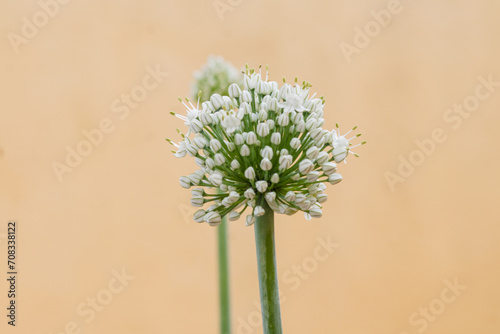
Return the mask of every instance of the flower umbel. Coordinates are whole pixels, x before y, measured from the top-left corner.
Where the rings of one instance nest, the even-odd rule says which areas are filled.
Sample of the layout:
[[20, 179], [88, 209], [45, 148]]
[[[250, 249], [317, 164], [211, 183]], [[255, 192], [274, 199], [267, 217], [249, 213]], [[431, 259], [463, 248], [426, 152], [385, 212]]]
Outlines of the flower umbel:
[[222, 57], [220, 56], [209, 56], [206, 64], [198, 71], [194, 73], [195, 82], [194, 82], [192, 90], [192, 96], [196, 96], [201, 90], [201, 97], [202, 101], [207, 101], [215, 93], [226, 95], [228, 94], [228, 88], [231, 83], [241, 83], [241, 75], [239, 71]]
[[196, 211], [194, 218], [196, 222], [206, 222], [212, 226], [219, 224], [222, 217], [228, 215], [230, 220], [237, 220], [247, 208], [253, 210], [246, 219], [247, 226], [253, 224], [255, 218], [264, 214], [264, 200], [275, 213], [291, 215], [303, 210], [307, 219], [322, 217], [322, 205], [327, 199], [325, 183], [336, 184], [343, 179], [337, 172], [337, 163], [344, 161], [347, 156], [353, 148], [363, 144], [352, 145], [351, 140], [362, 135], [358, 134], [347, 137], [356, 127], [341, 136], [338, 125], [332, 130], [323, 129], [324, 122], [323, 115], [325, 100], [310, 94], [311, 84], [306, 82], [299, 84], [297, 78], [293, 85], [284, 82], [280, 89], [277, 82], [268, 80], [268, 72], [264, 80], [256, 71], [246, 66], [243, 88], [235, 83], [229, 86], [228, 95], [213, 94], [208, 101], [194, 107], [188, 100], [182, 101], [187, 110], [187, 116], [174, 115], [185, 121], [188, 128], [186, 134], [181, 133], [182, 141], [177, 144], [168, 139], [177, 149], [174, 153], [176, 157], [193, 156], [200, 169], [190, 175], [181, 177], [180, 182], [183, 188], [200, 187], [192, 190], [193, 196], [191, 203], [198, 208], [208, 203], [210, 207]]

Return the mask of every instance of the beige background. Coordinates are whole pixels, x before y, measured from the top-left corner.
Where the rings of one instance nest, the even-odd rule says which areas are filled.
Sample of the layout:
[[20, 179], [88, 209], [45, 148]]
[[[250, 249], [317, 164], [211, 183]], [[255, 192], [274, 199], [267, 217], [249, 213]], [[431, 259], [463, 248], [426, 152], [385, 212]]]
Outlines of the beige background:
[[[36, 0], [0, 2], [0, 83], [1, 101], [0, 142], [0, 255], [1, 271], [5, 273], [5, 236], [7, 219], [19, 220], [19, 292], [18, 327], [9, 328], [2, 310], [1, 333], [64, 333], [66, 324], [75, 322], [83, 333], [217, 333], [217, 309], [215, 229], [189, 221], [189, 191], [178, 187], [178, 177], [195, 168], [194, 161], [174, 159], [164, 138], [176, 138], [175, 128], [183, 125], [167, 113], [171, 110], [183, 111], [176, 98], [188, 94], [193, 71], [201, 67], [209, 54], [221, 54], [238, 66], [269, 64], [272, 79], [298, 76], [313, 83], [313, 89], [328, 99], [324, 117], [331, 128], [338, 121], [344, 130], [357, 124], [370, 144], [359, 150], [361, 159], [352, 158], [339, 169], [345, 181], [326, 190], [330, 197], [323, 219], [306, 222], [302, 216], [277, 218], [278, 263], [284, 297], [282, 315], [285, 333], [399, 334], [414, 333], [496, 334], [500, 332], [499, 155], [500, 87], [454, 130], [443, 118], [447, 109], [474, 94], [480, 76], [500, 81], [500, 4], [494, 0], [463, 1], [401, 0], [401, 11], [348, 63], [340, 48], [342, 42], [354, 45], [355, 27], [363, 28], [374, 20], [370, 12], [385, 9], [390, 1], [221, 1], [231, 7], [219, 17], [212, 1], [120, 1], [74, 0], [61, 6], [56, 14], [15, 52], [7, 34], [21, 34], [24, 16], [30, 19], [41, 10]], [[236, 329], [244, 323], [255, 323], [258, 297], [253, 230], [240, 221], [230, 224], [234, 333], [261, 333], [261, 326]], [[55, 161], [64, 163], [67, 145], [74, 148], [84, 138], [81, 131], [95, 128], [107, 117], [115, 127], [81, 164], [59, 182], [51, 164]], [[391, 190], [384, 173], [397, 173], [400, 155], [407, 159], [417, 148], [415, 140], [429, 139], [434, 128], [442, 128], [447, 139], [409, 176]], [[170, 73], [123, 121], [111, 108], [113, 101], [141, 83], [149, 65]], [[135, 277], [89, 324], [75, 309], [89, 298], [105, 295], [114, 269], [122, 270]], [[409, 323], [409, 318], [422, 307], [438, 307], [446, 279], [468, 287], [426, 326]], [[324, 262], [313, 258], [319, 239], [329, 237], [339, 246]], [[313, 266], [306, 278], [298, 279], [291, 271], [292, 266]], [[3, 278], [0, 285], [0, 309], [5, 310], [7, 285]]]

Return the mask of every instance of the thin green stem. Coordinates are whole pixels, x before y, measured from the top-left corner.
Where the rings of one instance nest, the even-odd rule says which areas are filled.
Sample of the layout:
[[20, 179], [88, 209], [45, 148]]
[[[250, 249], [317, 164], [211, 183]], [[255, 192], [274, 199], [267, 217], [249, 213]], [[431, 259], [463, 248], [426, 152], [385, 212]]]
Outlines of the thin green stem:
[[219, 275], [219, 291], [220, 313], [220, 334], [231, 334], [230, 307], [229, 277], [229, 273], [227, 231], [227, 222], [225, 217], [217, 228], [218, 240]]
[[274, 227], [274, 212], [268, 205], [266, 201], [261, 198], [261, 205], [265, 210], [265, 215], [256, 218], [255, 227], [255, 234], [257, 255], [258, 273], [262, 314], [264, 334], [282, 334], [281, 318], [278, 285], [278, 279], [276, 265]]

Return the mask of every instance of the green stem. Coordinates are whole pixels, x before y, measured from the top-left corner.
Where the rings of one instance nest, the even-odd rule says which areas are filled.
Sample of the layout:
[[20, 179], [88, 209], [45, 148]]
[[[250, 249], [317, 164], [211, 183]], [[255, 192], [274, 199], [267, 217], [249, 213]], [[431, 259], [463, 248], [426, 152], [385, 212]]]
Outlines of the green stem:
[[217, 228], [218, 240], [219, 275], [219, 291], [220, 313], [220, 334], [230, 334], [231, 330], [230, 311], [229, 275], [228, 253], [227, 232], [227, 222], [225, 217]]
[[255, 234], [257, 255], [258, 273], [263, 324], [264, 334], [282, 334], [280, 307], [278, 284], [278, 279], [276, 265], [274, 229], [274, 212], [268, 205], [266, 201], [261, 198], [261, 205], [265, 210], [265, 215], [256, 218], [255, 227]]

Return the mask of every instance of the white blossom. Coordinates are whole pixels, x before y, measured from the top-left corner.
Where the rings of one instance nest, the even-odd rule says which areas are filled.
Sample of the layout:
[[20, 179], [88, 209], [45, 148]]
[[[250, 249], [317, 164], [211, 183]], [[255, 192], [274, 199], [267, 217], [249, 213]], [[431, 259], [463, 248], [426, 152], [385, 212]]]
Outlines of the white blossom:
[[286, 83], [280, 88], [276, 82], [270, 81], [247, 67], [242, 86], [236, 81], [227, 84], [225, 92], [221, 90], [206, 97], [200, 108], [200, 97], [195, 107], [188, 99], [181, 101], [187, 111], [185, 115], [171, 113], [183, 121], [187, 129], [178, 143], [168, 140], [175, 148], [174, 155], [180, 158], [188, 156], [194, 157], [198, 170], [179, 179], [180, 185], [184, 188], [198, 187], [191, 191], [191, 204], [197, 207], [209, 206], [195, 212], [194, 219], [198, 222], [204, 221], [213, 226], [218, 225], [225, 215], [231, 221], [239, 219], [246, 209], [253, 210], [246, 216], [245, 225], [251, 225], [268, 210], [281, 214], [292, 215], [302, 210], [308, 219], [322, 217], [322, 205], [329, 199], [325, 193], [326, 183], [335, 184], [343, 179], [337, 172], [337, 163], [344, 161], [351, 150], [364, 142], [354, 145], [350, 142], [361, 134], [350, 134], [356, 127], [341, 136], [338, 126], [330, 131], [323, 128], [325, 121], [323, 117], [325, 104], [323, 98], [316, 98], [309, 93], [311, 85], [307, 83], [290, 85]]

